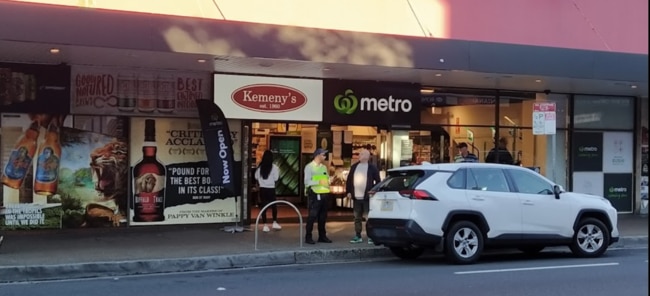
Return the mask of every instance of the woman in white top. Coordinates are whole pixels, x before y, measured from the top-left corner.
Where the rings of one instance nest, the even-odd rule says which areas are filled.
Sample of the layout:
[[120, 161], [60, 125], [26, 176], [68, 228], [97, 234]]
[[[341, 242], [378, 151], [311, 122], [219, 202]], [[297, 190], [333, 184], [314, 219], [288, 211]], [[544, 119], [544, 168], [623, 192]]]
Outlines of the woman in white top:
[[[266, 150], [263, 155], [261, 162], [254, 175], [259, 184], [259, 191], [262, 207], [263, 207], [276, 200], [275, 191], [275, 184], [279, 178], [279, 169], [273, 162], [273, 155], [270, 150]], [[270, 206], [272, 213], [273, 223], [272, 228], [279, 231], [282, 227], [277, 222], [277, 208], [275, 204]], [[269, 232], [270, 230], [267, 224], [266, 210], [261, 214], [263, 225], [263, 232]]]

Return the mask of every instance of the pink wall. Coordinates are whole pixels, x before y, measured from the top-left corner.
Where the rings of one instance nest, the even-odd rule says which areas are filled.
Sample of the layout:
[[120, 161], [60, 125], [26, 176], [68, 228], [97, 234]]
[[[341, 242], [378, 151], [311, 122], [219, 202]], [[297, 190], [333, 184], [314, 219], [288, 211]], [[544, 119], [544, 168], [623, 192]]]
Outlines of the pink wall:
[[156, 6], [149, 1], [115, 0], [13, 0], [22, 2], [43, 3], [114, 10], [123, 10], [143, 13], [166, 14], [183, 16], [280, 25], [413, 36], [493, 42], [644, 54], [648, 54], [648, 0], [411, 0], [407, 1], [385, 0], [339, 0], [317, 1], [293, 0], [208, 0], [182, 1], [184, 5], [179, 5], [180, 0], [156, 0]]
[[446, 2], [448, 38], [457, 39], [533, 45], [644, 54], [648, 54], [648, 0], [492, 0], [488, 1], [466, 0], [439, 0]]

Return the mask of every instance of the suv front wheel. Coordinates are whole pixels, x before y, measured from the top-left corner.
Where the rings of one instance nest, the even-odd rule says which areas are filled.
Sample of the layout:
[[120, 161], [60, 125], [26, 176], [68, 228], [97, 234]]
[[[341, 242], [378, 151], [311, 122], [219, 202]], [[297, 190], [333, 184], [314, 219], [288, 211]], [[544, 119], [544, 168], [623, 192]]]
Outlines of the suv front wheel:
[[609, 245], [610, 237], [609, 231], [603, 222], [594, 218], [585, 218], [579, 221], [578, 227], [574, 235], [570, 248], [575, 255], [579, 257], [591, 258], [600, 256], [605, 252]]
[[478, 260], [483, 250], [484, 242], [483, 235], [478, 227], [473, 223], [469, 221], [460, 221], [453, 224], [448, 230], [445, 235], [445, 248], [447, 258], [452, 262], [458, 264], [471, 264]]

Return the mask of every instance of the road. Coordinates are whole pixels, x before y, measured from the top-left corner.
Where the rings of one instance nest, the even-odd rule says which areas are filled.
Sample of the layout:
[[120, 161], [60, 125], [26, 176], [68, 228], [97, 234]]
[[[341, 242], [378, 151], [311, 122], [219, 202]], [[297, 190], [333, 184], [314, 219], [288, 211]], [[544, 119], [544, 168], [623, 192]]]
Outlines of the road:
[[110, 295], [166, 296], [171, 295], [279, 295], [288, 296], [373, 295], [487, 295], [510, 296], [584, 295], [597, 296], [625, 295], [629, 296], [648, 295], [648, 248], [610, 250], [604, 257], [595, 259], [577, 259], [565, 252], [544, 252], [536, 257], [529, 257], [519, 254], [492, 255], [483, 258], [478, 264], [463, 266], [449, 265], [439, 256], [429, 256], [416, 261], [405, 261], [395, 260], [338, 264], [304, 265], [236, 270], [185, 273], [77, 280], [0, 284], [0, 296], [79, 295], [89, 296]]

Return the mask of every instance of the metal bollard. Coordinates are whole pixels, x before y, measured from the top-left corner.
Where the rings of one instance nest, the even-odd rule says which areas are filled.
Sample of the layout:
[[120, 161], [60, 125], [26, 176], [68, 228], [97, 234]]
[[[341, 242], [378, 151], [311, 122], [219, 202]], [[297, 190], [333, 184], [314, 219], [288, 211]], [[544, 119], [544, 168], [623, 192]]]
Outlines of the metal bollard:
[[290, 206], [297, 212], [299, 220], [300, 225], [299, 228], [299, 240], [300, 248], [304, 247], [303, 246], [303, 220], [299, 210], [291, 203], [287, 201], [281, 200], [277, 200], [268, 204], [260, 210], [256, 219], [255, 227], [254, 240], [254, 246], [255, 250], [258, 250], [257, 245], [258, 241], [259, 221], [260, 218], [262, 213], [270, 206], [274, 204], [281, 203], [282, 203], [286, 204]]

